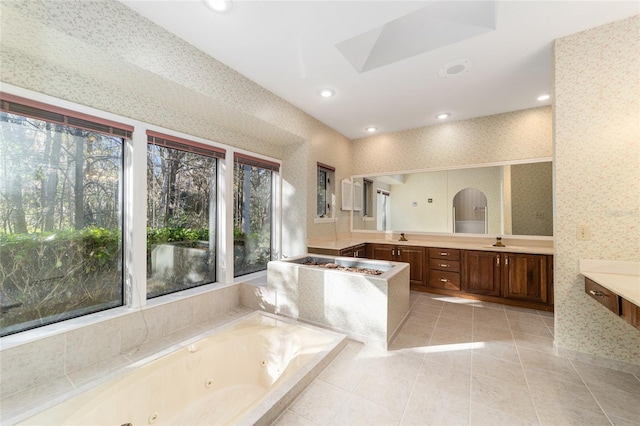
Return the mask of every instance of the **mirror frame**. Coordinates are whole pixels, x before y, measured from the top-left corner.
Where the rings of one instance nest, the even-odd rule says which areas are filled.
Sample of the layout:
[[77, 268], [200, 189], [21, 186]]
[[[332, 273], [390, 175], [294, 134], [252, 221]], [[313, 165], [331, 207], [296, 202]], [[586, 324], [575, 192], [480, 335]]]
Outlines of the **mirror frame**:
[[[353, 186], [354, 179], [375, 177], [393, 175], [401, 175], [432, 172], [469, 169], [473, 169], [487, 167], [497, 167], [511, 165], [516, 165], [551, 162], [553, 171], [553, 157], [542, 157], [520, 160], [511, 160], [487, 163], [482, 163], [452, 166], [446, 166], [429, 168], [412, 170], [380, 172], [352, 175], [349, 180]], [[464, 233], [442, 232], [428, 232], [405, 230], [390, 230], [386, 231], [380, 230], [376, 230], [354, 229], [354, 212], [352, 209], [349, 214], [350, 226], [350, 232], [355, 233], [388, 233], [401, 232], [410, 233], [418, 235], [427, 235], [457, 237], [476, 238], [481, 238], [501, 236], [504, 234], [480, 234]], [[544, 240], [553, 240], [555, 236], [527, 235], [508, 234], [509, 238]], [[551, 214], [555, 216], [554, 207]], [[355, 195], [352, 191], [352, 202]], [[555, 200], [552, 200], [553, 205], [555, 208]], [[552, 187], [553, 185], [553, 176], [552, 178]], [[555, 198], [555, 194], [551, 195]]]

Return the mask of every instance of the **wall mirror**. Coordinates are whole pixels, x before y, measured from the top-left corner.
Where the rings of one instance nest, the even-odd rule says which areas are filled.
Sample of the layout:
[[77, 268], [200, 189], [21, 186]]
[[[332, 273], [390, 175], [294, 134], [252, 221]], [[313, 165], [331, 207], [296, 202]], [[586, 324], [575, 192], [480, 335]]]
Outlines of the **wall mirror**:
[[553, 236], [552, 162], [548, 159], [538, 159], [525, 163], [519, 162], [515, 163], [443, 170], [434, 170], [380, 175], [354, 176], [352, 180], [357, 191], [353, 191], [354, 204], [362, 206], [360, 210], [352, 212], [352, 231], [383, 231], [533, 236]]

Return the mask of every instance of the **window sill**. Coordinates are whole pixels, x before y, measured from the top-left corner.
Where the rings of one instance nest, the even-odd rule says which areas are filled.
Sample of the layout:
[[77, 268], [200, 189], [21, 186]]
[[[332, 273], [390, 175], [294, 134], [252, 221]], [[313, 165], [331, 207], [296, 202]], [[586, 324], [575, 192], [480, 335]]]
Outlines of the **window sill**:
[[318, 224], [319, 223], [337, 223], [337, 218], [315, 218], [314, 221], [314, 223]]

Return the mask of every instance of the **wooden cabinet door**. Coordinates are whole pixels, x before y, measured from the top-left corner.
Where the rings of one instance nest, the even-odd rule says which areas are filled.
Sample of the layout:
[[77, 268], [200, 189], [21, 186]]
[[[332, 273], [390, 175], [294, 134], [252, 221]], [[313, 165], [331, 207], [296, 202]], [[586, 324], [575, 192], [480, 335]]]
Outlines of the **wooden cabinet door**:
[[462, 285], [462, 289], [468, 293], [481, 294], [495, 296], [500, 296], [501, 292], [501, 263], [502, 261], [500, 253], [480, 251], [463, 251]]
[[410, 263], [410, 284], [414, 285], [425, 286], [425, 250], [423, 247], [401, 246], [396, 246], [396, 261]]
[[365, 244], [361, 244], [353, 247], [353, 257], [360, 258], [365, 258], [367, 257], [366, 248]]
[[509, 298], [525, 300], [546, 303], [548, 299], [548, 289], [547, 278], [548, 274], [547, 265], [547, 256], [541, 255], [515, 254], [508, 254], [504, 253], [502, 256], [503, 261], [502, 272], [502, 282], [503, 296]]
[[380, 260], [395, 261], [395, 246], [386, 244], [373, 244], [371, 248], [371, 258], [373, 259]]

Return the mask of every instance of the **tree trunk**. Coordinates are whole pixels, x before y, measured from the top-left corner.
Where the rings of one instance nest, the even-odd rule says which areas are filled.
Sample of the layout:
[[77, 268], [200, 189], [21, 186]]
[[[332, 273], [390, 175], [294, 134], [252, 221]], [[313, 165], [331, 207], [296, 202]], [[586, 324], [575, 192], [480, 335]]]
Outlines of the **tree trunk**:
[[45, 181], [45, 199], [46, 201], [44, 206], [45, 210], [44, 231], [52, 232], [55, 228], [55, 220], [56, 200], [58, 181], [58, 174], [60, 163], [60, 156], [62, 145], [62, 133], [64, 130], [62, 125], [55, 125], [51, 131], [53, 132], [52, 139], [51, 154], [49, 160], [49, 165]]
[[74, 209], [75, 229], [80, 230], [84, 228], [85, 224], [84, 199], [84, 133], [81, 129], [76, 129], [74, 133], [75, 153], [75, 169], [74, 192]]

